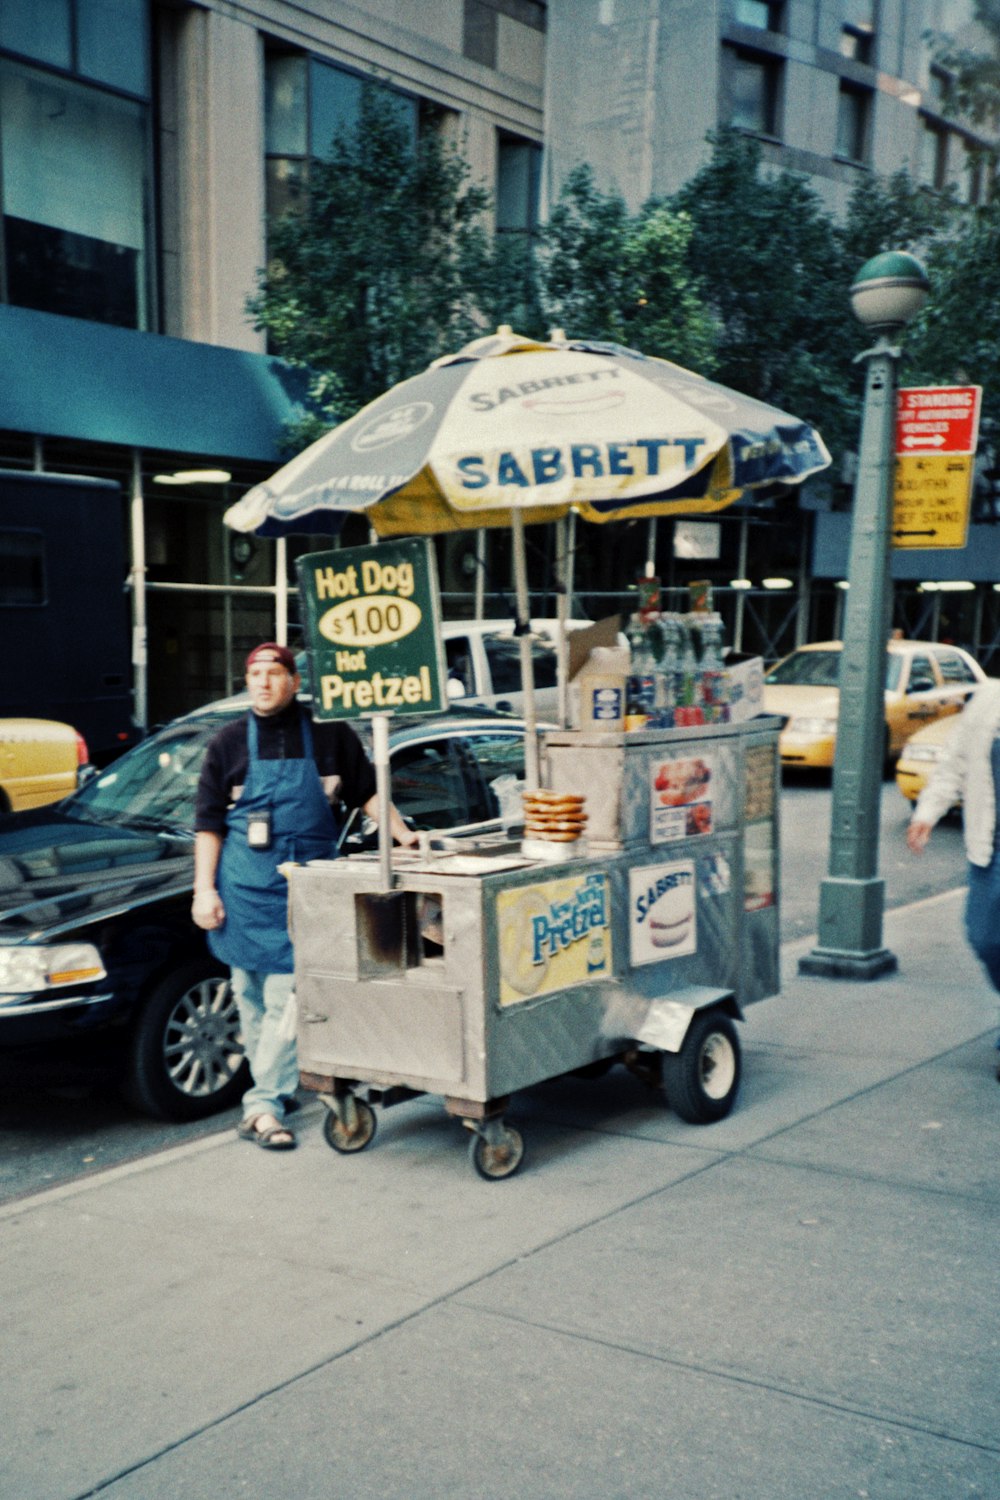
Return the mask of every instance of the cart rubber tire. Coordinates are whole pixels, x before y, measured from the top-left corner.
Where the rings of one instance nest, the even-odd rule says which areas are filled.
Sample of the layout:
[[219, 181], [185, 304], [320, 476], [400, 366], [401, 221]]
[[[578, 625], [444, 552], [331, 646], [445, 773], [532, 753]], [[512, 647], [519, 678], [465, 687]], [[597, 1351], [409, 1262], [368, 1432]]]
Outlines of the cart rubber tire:
[[335, 1111], [328, 1108], [323, 1124], [323, 1132], [326, 1142], [337, 1152], [343, 1154], [352, 1154], [365, 1149], [372, 1141], [376, 1133], [377, 1119], [374, 1111], [366, 1101], [356, 1098], [357, 1127], [352, 1133], [348, 1133]]
[[128, 1102], [154, 1118], [180, 1122], [199, 1119], [237, 1104], [252, 1080], [242, 1050], [238, 1012], [227, 972], [207, 956], [185, 963], [161, 979], [150, 992], [136, 1018], [130, 1038], [122, 1091]]
[[492, 1145], [481, 1135], [475, 1134], [470, 1143], [470, 1157], [475, 1171], [484, 1179], [494, 1181], [510, 1177], [520, 1168], [524, 1158], [524, 1143], [520, 1131], [507, 1125], [504, 1129], [503, 1140], [499, 1145]]
[[692, 1021], [680, 1053], [663, 1053], [663, 1084], [669, 1105], [680, 1118], [694, 1124], [713, 1123], [726, 1117], [731, 1111], [739, 1088], [741, 1073], [741, 1050], [735, 1025], [729, 1017], [718, 1012], [698, 1012]]

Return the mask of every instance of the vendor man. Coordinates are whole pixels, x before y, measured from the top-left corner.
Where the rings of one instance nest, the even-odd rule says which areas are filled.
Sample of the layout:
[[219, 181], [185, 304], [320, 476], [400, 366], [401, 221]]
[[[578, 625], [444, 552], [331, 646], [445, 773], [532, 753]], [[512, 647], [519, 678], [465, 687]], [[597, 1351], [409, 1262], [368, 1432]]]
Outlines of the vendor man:
[[[245, 665], [251, 712], [220, 729], [207, 746], [197, 793], [193, 921], [209, 934], [208, 945], [217, 958], [229, 965], [253, 1085], [244, 1096], [240, 1136], [271, 1150], [290, 1150], [297, 1142], [284, 1117], [299, 1082], [292, 996], [294, 961], [287, 925], [287, 883], [278, 868], [283, 862], [335, 857], [340, 823], [335, 807], [360, 808], [374, 819], [379, 814], [374, 770], [357, 735], [345, 721], [314, 722], [308, 709], [296, 700], [301, 680], [288, 647], [267, 641], [250, 652]], [[390, 828], [397, 842], [412, 847], [419, 839], [390, 805]]]

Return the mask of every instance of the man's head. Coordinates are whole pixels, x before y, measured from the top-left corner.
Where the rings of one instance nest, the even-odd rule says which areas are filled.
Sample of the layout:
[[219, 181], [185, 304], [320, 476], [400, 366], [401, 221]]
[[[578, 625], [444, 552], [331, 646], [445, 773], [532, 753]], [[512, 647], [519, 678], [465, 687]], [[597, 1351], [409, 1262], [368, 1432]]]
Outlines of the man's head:
[[279, 712], [292, 702], [300, 686], [300, 677], [296, 669], [294, 654], [285, 646], [272, 642], [266, 642], [254, 648], [246, 658], [246, 683], [254, 712], [262, 716], [270, 716]]

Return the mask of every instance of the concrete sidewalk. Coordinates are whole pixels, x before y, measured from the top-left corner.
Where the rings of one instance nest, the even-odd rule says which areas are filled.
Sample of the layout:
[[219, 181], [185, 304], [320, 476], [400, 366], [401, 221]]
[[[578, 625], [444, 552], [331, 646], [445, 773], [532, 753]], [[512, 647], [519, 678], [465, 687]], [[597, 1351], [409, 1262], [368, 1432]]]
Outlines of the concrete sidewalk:
[[64, 1500], [98, 1493], [114, 1500], [224, 1500], [245, 1496], [326, 1500], [371, 1494], [391, 1500], [654, 1497], [658, 1500], [812, 1500], [827, 1496], [904, 1500], [1000, 1495], [997, 1224], [1000, 1088], [995, 1080], [996, 999], [963, 941], [957, 892], [887, 915], [886, 936], [902, 972], [867, 985], [799, 977], [800, 943], [786, 948], [784, 996], [752, 1008], [744, 1030], [744, 1086], [734, 1115], [712, 1128], [685, 1126], [623, 1069], [597, 1082], [559, 1079], [518, 1095], [508, 1115], [525, 1133], [527, 1162], [511, 1181], [486, 1184], [470, 1170], [464, 1131], [430, 1098], [386, 1111], [371, 1149], [339, 1158], [322, 1141], [318, 1104], [303, 1112], [298, 1152], [268, 1156], [226, 1132], [0, 1208], [4, 1338], [0, 1495], [5, 1500]]

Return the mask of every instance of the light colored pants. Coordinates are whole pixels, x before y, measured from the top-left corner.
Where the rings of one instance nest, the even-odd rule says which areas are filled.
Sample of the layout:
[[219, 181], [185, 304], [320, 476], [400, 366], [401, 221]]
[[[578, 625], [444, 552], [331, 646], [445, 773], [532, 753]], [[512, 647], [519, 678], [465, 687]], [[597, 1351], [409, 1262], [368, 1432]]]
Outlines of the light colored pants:
[[298, 1084], [298, 1071], [293, 991], [294, 975], [290, 973], [265, 973], [234, 968], [232, 972], [233, 990], [239, 1013], [244, 1047], [253, 1080], [251, 1088], [244, 1094], [242, 1104], [244, 1119], [268, 1113], [282, 1123], [285, 1117], [285, 1100], [294, 1095]]

